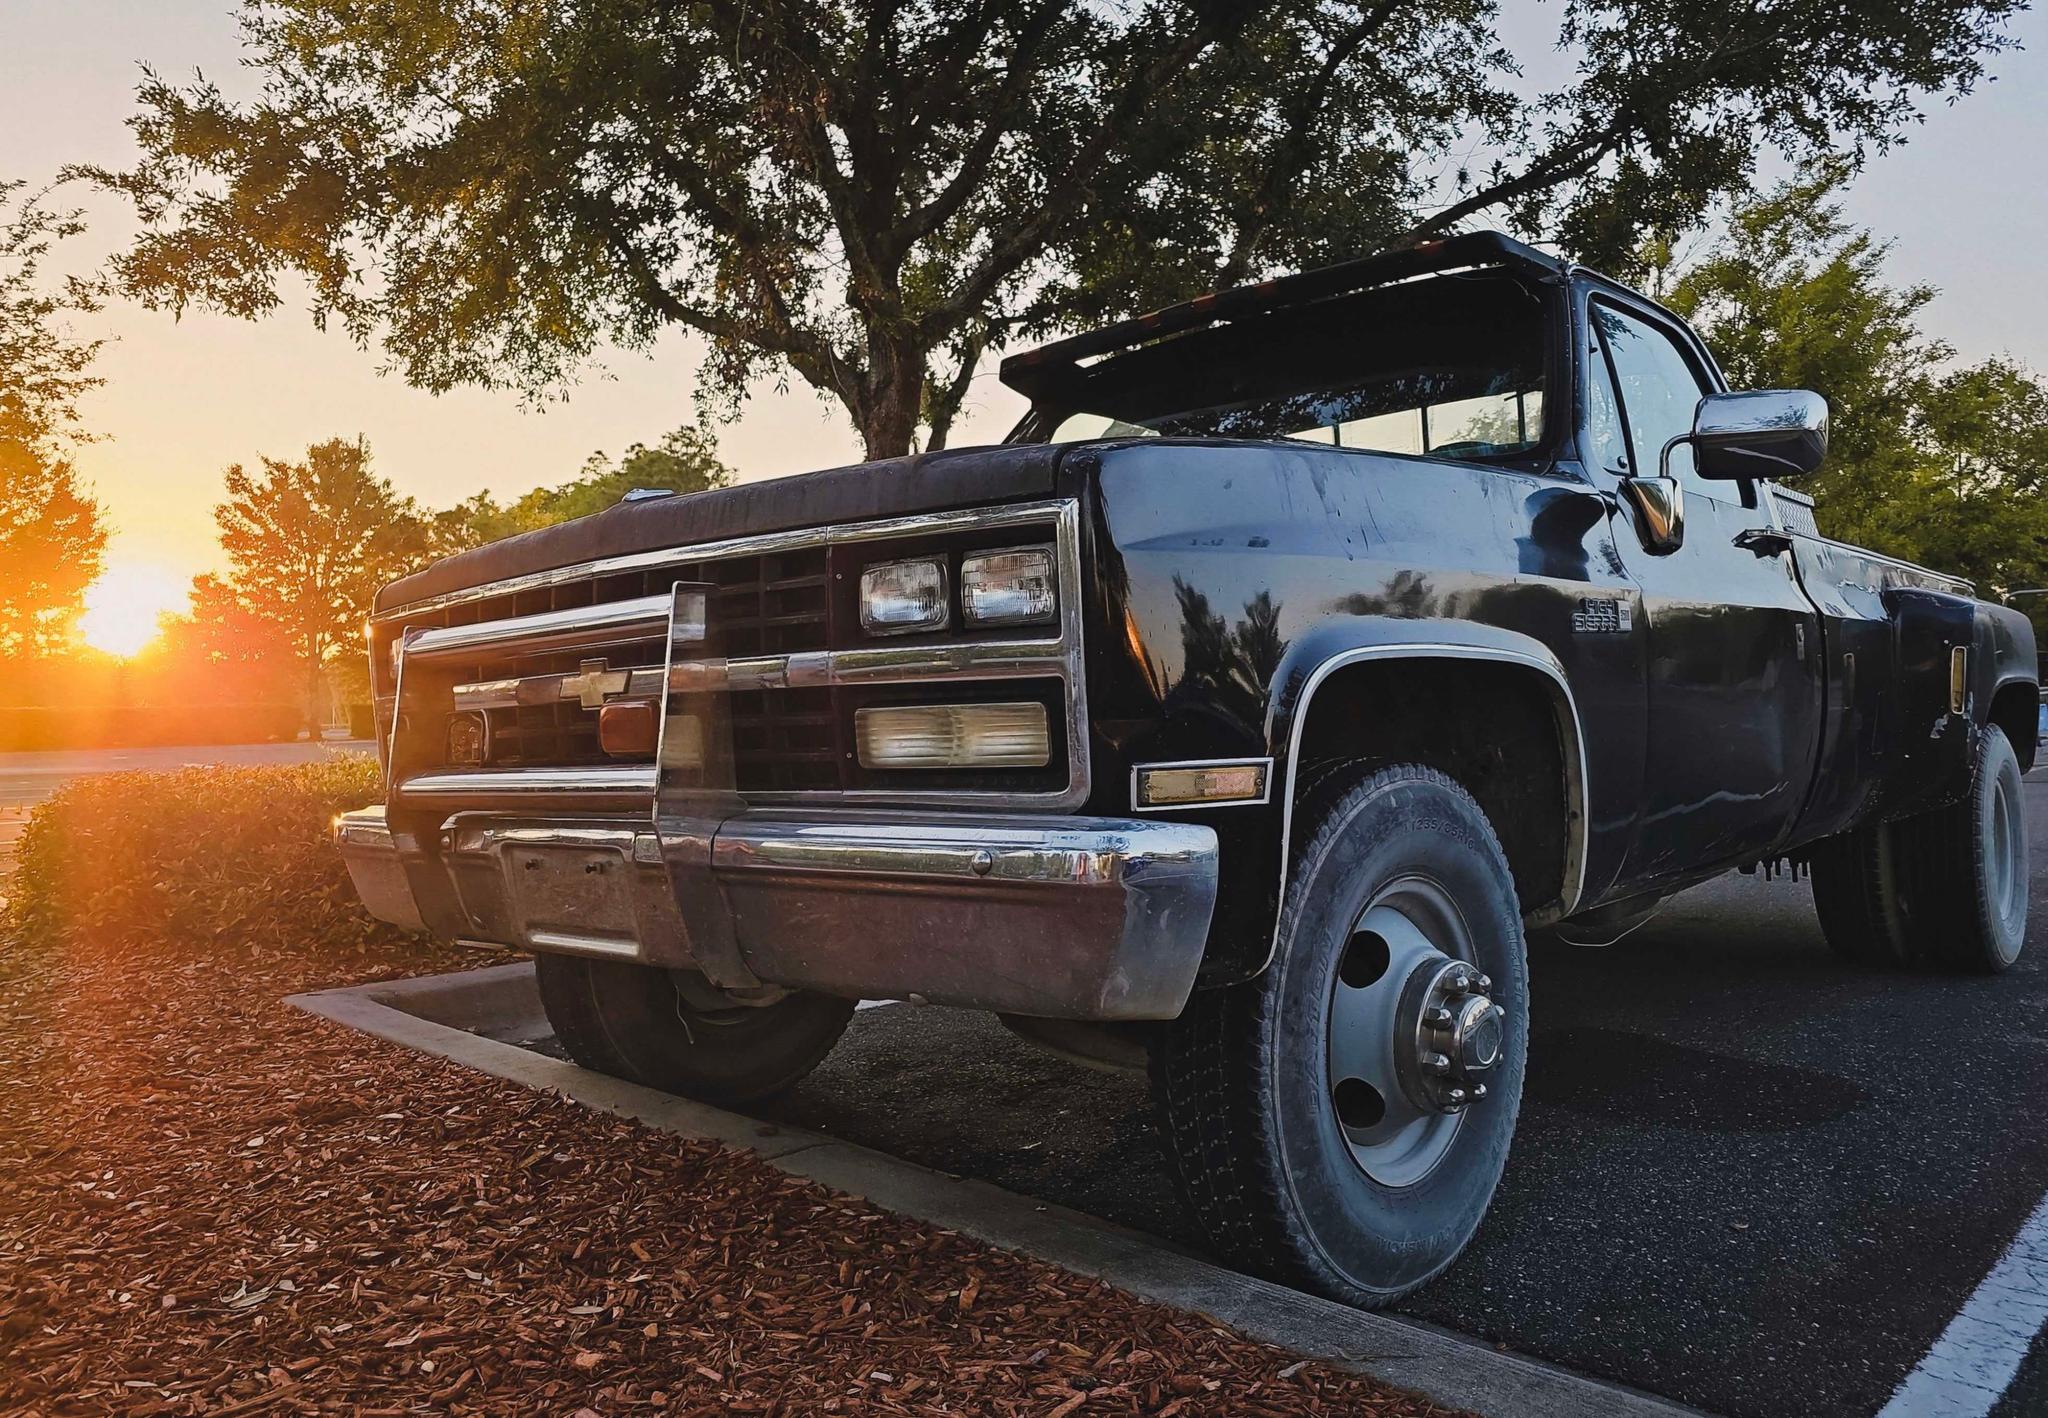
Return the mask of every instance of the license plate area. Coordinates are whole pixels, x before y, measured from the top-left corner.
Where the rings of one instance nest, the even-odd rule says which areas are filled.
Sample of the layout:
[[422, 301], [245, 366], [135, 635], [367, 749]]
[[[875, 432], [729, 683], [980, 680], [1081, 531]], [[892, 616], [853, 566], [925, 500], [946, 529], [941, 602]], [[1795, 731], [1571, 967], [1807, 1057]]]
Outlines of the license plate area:
[[639, 944], [634, 899], [632, 863], [623, 852], [613, 849], [511, 842], [504, 845], [501, 859], [511, 916], [528, 946], [635, 955]]

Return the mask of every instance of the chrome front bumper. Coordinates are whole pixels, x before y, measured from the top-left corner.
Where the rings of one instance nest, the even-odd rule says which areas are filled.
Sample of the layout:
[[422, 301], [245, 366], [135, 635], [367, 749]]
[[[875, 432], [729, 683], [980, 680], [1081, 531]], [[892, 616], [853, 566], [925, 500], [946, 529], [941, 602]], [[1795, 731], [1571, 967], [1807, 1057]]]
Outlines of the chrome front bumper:
[[1001, 815], [745, 812], [714, 825], [458, 813], [429, 841], [393, 833], [380, 806], [345, 814], [335, 836], [365, 907], [386, 922], [480, 943], [698, 969], [732, 989], [766, 983], [851, 997], [904, 998], [1044, 1017], [1084, 1019], [1164, 1019], [1178, 1015], [1194, 983], [1215, 902], [1218, 842], [1211, 828], [1171, 821]]

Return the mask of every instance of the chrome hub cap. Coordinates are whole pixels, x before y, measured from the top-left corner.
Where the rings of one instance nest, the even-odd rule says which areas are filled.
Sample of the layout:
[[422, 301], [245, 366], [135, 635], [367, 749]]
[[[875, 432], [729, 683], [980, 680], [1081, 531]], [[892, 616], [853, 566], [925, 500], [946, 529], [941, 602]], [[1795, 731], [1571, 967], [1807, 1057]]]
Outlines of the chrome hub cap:
[[1328, 1049], [1330, 1105], [1355, 1161], [1375, 1181], [1386, 1187], [1410, 1186], [1429, 1174], [1449, 1149], [1466, 1110], [1487, 1097], [1486, 1077], [1504, 1054], [1505, 1011], [1487, 995], [1492, 984], [1470, 961], [1476, 953], [1463, 918], [1443, 888], [1424, 878], [1393, 882], [1370, 902], [1354, 924], [1331, 988]]
[[1404, 989], [1404, 1005], [1413, 1009], [1417, 1019], [1412, 1069], [1405, 1071], [1401, 1081], [1420, 1107], [1439, 1112], [1457, 1112], [1487, 1096], [1487, 1087], [1482, 1077], [1499, 1062], [1504, 1039], [1505, 1010], [1488, 997], [1491, 980], [1462, 961], [1445, 960], [1420, 964]]

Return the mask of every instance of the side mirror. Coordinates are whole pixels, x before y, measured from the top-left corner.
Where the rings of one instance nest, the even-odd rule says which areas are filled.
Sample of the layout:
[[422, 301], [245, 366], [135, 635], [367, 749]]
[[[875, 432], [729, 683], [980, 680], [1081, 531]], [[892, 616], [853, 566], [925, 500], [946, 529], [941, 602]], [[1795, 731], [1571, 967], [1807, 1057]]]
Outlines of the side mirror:
[[[1827, 452], [1829, 408], [1822, 396], [1807, 390], [1768, 390], [1710, 395], [1700, 400], [1696, 410], [1693, 431], [1682, 439], [1693, 446], [1698, 475], [1713, 480], [1773, 479], [1786, 480], [1810, 475], [1820, 467]], [[1663, 454], [1668, 463], [1668, 445]]]
[[1676, 479], [1668, 476], [1624, 478], [1619, 485], [1621, 494], [1630, 507], [1639, 540], [1645, 551], [1654, 556], [1667, 555], [1679, 549], [1684, 539], [1684, 488]]

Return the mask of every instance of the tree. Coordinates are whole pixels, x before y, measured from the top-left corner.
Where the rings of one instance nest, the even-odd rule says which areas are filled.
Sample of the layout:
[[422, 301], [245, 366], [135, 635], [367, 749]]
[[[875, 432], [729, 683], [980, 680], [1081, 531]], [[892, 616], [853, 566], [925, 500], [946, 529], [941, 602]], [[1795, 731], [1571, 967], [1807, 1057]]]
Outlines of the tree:
[[244, 612], [283, 635], [302, 675], [309, 723], [317, 727], [322, 715], [323, 670], [339, 654], [362, 654], [362, 633], [377, 589], [428, 556], [428, 531], [411, 500], [395, 493], [388, 481], [374, 475], [366, 442], [335, 439], [311, 446], [302, 462], [263, 458], [261, 471], [253, 475], [237, 464], [225, 474], [227, 499], [214, 509], [221, 543], [230, 565], [227, 584]]
[[[553, 393], [604, 343], [637, 348], [677, 325], [709, 340], [700, 396], [730, 409], [755, 377], [791, 371], [843, 405], [874, 458], [944, 444], [984, 351], [1266, 273], [1425, 240], [1482, 215], [1557, 234], [1577, 255], [1626, 256], [1644, 230], [1677, 229], [1747, 183], [1760, 148], [1859, 155], [1890, 143], [1925, 95], [1968, 91], [2023, 0], [1907, 0], [1885, 7], [1805, 0], [1564, 0], [1558, 35], [1580, 58], [1569, 86], [1528, 100], [1513, 96], [1490, 0], [965, 0], [947, 6], [880, 0], [603, 0], [541, 6], [517, 0], [243, 0], [244, 38], [265, 86], [249, 103], [148, 73], [134, 126], [145, 156], [131, 172], [87, 171], [132, 198], [146, 229], [116, 265], [125, 288], [156, 307], [206, 306], [254, 318], [280, 305], [280, 277], [304, 277], [315, 317], [382, 345], [410, 381], [435, 391], [473, 383]], [[1483, 145], [1496, 156], [1478, 173], [1454, 159]]]
[[0, 182], [0, 659], [46, 654], [65, 643], [86, 589], [97, 576], [106, 539], [98, 506], [81, 487], [63, 450], [78, 439], [77, 398], [100, 382], [89, 370], [102, 342], [77, 338], [66, 326], [67, 316], [98, 309], [93, 287], [73, 280], [53, 289], [41, 269], [54, 244], [84, 229], [77, 212], [52, 211], [18, 182]]
[[1935, 293], [1929, 286], [1894, 286], [1885, 275], [1886, 245], [1846, 221], [1837, 196], [1847, 170], [1829, 165], [1735, 209], [1725, 239], [1672, 282], [1667, 300], [1697, 323], [1735, 388], [1811, 387], [1829, 400], [1831, 445], [1826, 465], [1808, 484], [1823, 532], [1971, 578], [1989, 593], [2048, 582], [2048, 386], [2006, 359], [1955, 368], [1952, 348], [1921, 330], [1920, 316]]
[[287, 701], [302, 692], [304, 676], [298, 652], [281, 625], [252, 611], [229, 582], [214, 574], [201, 574], [192, 579], [188, 610], [163, 616], [159, 637], [136, 659], [138, 667], [158, 677], [161, 695], [167, 702]]
[[731, 485], [732, 471], [717, 458], [715, 440], [698, 430], [686, 427], [672, 431], [653, 447], [635, 442], [614, 466], [601, 451], [591, 453], [578, 477], [558, 487], [535, 489], [504, 507], [484, 492], [432, 518], [436, 549], [451, 551], [551, 525], [604, 510], [635, 489], [664, 489], [686, 494]]
[[1953, 351], [1921, 330], [1918, 320], [1935, 293], [1928, 285], [1894, 286], [1884, 274], [1889, 247], [1845, 219], [1838, 195], [1849, 174], [1845, 166], [1829, 163], [1733, 210], [1726, 239], [1677, 278], [1666, 299], [1703, 331], [1734, 388], [1812, 388], [1829, 399], [1831, 446], [1828, 461], [1806, 489], [1816, 496], [1831, 534], [1863, 545], [1900, 544], [1895, 519], [1898, 489], [1916, 479], [1921, 461], [1914, 424], [1936, 372]]

